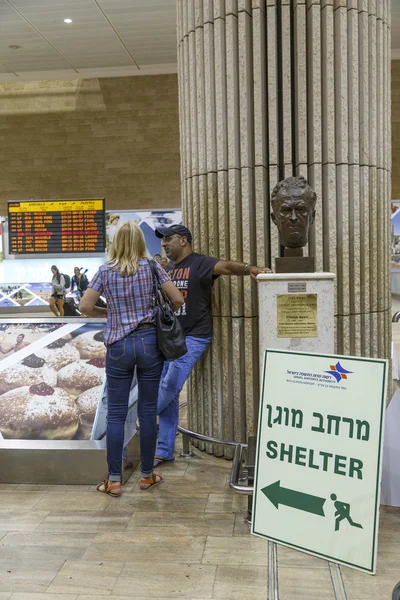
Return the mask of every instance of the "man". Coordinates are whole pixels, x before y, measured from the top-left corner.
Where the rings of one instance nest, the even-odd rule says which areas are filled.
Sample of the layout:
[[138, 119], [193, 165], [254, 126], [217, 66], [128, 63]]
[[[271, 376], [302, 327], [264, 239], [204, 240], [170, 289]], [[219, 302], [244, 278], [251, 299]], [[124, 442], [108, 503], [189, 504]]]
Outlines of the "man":
[[30, 342], [28, 342], [24, 341], [25, 335], [26, 334], [18, 334], [15, 344], [5, 345], [5, 347], [2, 343], [0, 346], [0, 352], [3, 354], [7, 354], [12, 351], [17, 352], [22, 349], [30, 345]]
[[160, 264], [161, 262], [161, 258], [162, 258], [160, 254], [158, 254], [158, 253], [154, 255], [153, 260], [154, 260], [158, 263]]
[[161, 267], [165, 270], [167, 266], [169, 261], [168, 260], [166, 257], [162, 257], [160, 263]]
[[270, 270], [235, 261], [228, 261], [192, 252], [192, 235], [188, 228], [182, 225], [160, 226], [155, 230], [156, 236], [162, 239], [161, 244], [169, 261], [166, 269], [171, 279], [184, 296], [186, 302], [176, 313], [186, 335], [187, 353], [178, 360], [165, 363], [160, 384], [157, 410], [160, 426], [154, 466], [174, 460], [174, 449], [179, 417], [179, 395], [185, 382], [194, 366], [209, 345], [212, 335], [211, 293], [214, 280], [221, 275], [251, 276], [254, 280], [260, 274]]
[[276, 185], [271, 194], [271, 206], [272, 210], [271, 217], [279, 231], [281, 244], [286, 248], [302, 248], [308, 243], [309, 231], [315, 217], [316, 194], [309, 185], [304, 177], [289, 177]]

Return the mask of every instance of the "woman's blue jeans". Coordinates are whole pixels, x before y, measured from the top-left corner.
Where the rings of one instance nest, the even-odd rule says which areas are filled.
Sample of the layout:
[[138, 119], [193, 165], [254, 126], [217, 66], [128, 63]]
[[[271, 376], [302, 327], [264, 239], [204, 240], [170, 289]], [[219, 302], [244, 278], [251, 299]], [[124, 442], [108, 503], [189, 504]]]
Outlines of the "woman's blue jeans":
[[135, 368], [137, 368], [138, 392], [138, 416], [140, 423], [140, 441], [141, 471], [144, 476], [152, 475], [156, 444], [157, 432], [156, 418], [158, 393], [161, 374], [163, 366], [163, 358], [158, 349], [156, 327], [137, 329], [124, 338], [107, 347], [106, 363], [108, 411], [107, 416], [107, 446], [108, 478], [114, 480], [119, 480], [122, 473], [122, 457], [124, 437], [124, 427], [128, 409], [129, 394]]

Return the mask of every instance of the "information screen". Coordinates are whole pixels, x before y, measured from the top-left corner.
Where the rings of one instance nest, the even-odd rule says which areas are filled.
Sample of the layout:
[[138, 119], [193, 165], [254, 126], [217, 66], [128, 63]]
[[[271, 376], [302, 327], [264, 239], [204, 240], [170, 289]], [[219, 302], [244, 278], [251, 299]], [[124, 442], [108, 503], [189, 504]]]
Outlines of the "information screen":
[[104, 253], [106, 243], [105, 236], [105, 212], [104, 199], [73, 200], [13, 201], [8, 203], [9, 235], [9, 254], [52, 254], [75, 253]]

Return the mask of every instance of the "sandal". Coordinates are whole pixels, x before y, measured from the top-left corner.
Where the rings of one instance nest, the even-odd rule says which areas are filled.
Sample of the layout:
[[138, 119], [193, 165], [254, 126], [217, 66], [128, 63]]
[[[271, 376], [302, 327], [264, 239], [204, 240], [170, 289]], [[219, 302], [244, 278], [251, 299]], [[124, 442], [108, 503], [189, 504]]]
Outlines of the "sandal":
[[162, 464], [166, 463], [170, 463], [174, 462], [175, 459], [166, 459], [160, 456], [155, 455], [154, 460], [153, 466], [156, 467]]
[[109, 495], [114, 497], [118, 497], [121, 496], [121, 483], [119, 482], [111, 482], [107, 479], [102, 482], [96, 486], [97, 491], [108, 494]]
[[140, 480], [140, 489], [142, 490], [146, 490], [153, 486], [154, 485], [162, 481], [163, 481], [163, 479], [160, 475], [153, 473], [151, 477], [147, 478], [142, 477]]

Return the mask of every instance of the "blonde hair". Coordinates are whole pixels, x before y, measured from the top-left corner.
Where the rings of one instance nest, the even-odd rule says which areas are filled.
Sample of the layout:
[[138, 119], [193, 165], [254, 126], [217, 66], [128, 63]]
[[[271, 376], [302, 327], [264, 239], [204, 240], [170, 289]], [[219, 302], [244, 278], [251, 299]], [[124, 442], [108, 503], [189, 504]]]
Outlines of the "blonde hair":
[[110, 247], [107, 262], [114, 270], [118, 270], [122, 276], [129, 276], [137, 272], [139, 265], [139, 260], [143, 258], [147, 258], [146, 253], [146, 246], [143, 233], [135, 221], [130, 221], [123, 223], [117, 230], [115, 236]]
[[109, 223], [111, 224], [114, 220], [119, 219], [120, 219], [120, 215], [118, 214], [114, 214], [109, 217]]

